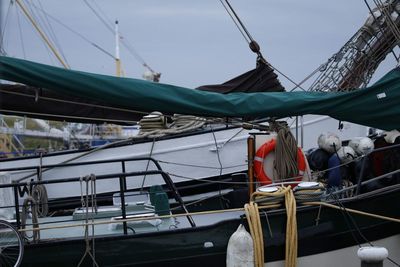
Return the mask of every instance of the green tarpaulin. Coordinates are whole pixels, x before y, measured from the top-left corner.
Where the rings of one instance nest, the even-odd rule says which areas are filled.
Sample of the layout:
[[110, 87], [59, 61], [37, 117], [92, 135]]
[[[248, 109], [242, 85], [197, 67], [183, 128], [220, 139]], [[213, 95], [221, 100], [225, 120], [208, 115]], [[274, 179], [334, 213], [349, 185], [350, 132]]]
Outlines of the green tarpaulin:
[[189, 89], [176, 86], [149, 82], [141, 80], [109, 76], [68, 70], [18, 59], [6, 57], [0, 57], [0, 78], [6, 80], [49, 89], [63, 95], [83, 97], [138, 111], [150, 112], [155, 110], [167, 113], [178, 113], [204, 116], [227, 117], [276, 117], [280, 118], [299, 115], [313, 114], [328, 115], [339, 120], [347, 121], [387, 130], [400, 128], [400, 106], [397, 101], [400, 96], [400, 70], [396, 69], [391, 71], [375, 84], [368, 88], [347, 93], [297, 92], [253, 93], [232, 93], [226, 95]]

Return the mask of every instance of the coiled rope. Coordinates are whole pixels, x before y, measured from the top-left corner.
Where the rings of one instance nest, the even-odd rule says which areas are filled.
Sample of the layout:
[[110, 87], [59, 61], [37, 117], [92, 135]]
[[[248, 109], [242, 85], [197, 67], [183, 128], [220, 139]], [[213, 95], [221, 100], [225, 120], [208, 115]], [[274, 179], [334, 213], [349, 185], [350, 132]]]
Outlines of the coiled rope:
[[146, 115], [139, 123], [141, 127], [140, 131], [136, 138], [141, 138], [145, 137], [154, 138], [161, 137], [170, 134], [176, 134], [194, 130], [203, 127], [207, 120], [204, 118], [188, 115], [174, 114], [173, 118], [173, 123], [167, 127], [165, 117], [161, 113], [157, 112], [153, 112], [151, 117], [146, 118]]
[[277, 132], [275, 152], [274, 168], [275, 176], [281, 181], [289, 177], [294, 177], [298, 176], [299, 171], [297, 161], [297, 149], [298, 151], [297, 143], [294, 137], [289, 128], [284, 126], [277, 123], [270, 123], [270, 126]]
[[[97, 215], [97, 203], [96, 194], [97, 196], [96, 187], [96, 176], [93, 174], [91, 174], [80, 178], [81, 196], [82, 208], [86, 209], [85, 210], [85, 223], [84, 227], [85, 251], [79, 262], [77, 266], [78, 267], [82, 265], [87, 255], [91, 258], [93, 266], [99, 266], [96, 261], [95, 254], [96, 256], [95, 247], [95, 241], [94, 222], [95, 212]], [[91, 205], [91, 236], [89, 236], [89, 201]], [[83, 190], [83, 186], [82, 184], [83, 180], [86, 184], [86, 192], [84, 196]], [[90, 246], [90, 241], [93, 243]], [[90, 194], [89, 191], [89, 186], [90, 188]]]
[[48, 205], [48, 198], [47, 191], [44, 185], [40, 184], [34, 186], [32, 192], [32, 196], [34, 199], [37, 205], [37, 213], [40, 218], [47, 216], [49, 210]]
[[[246, 204], [244, 207], [251, 235], [253, 238], [254, 252], [255, 266], [258, 267], [264, 266], [264, 245], [262, 228], [257, 204], [255, 201], [256, 199], [260, 200], [262, 198], [279, 198], [284, 197], [287, 216], [286, 234], [285, 263], [285, 267], [297, 267], [297, 248], [298, 242], [296, 212], [296, 200], [290, 186], [287, 187], [279, 187], [277, 191], [273, 192], [256, 192], [252, 194], [250, 203]], [[275, 202], [270, 206], [276, 207]]]
[[[36, 201], [33, 197], [29, 195], [24, 201], [23, 203], [21, 217], [21, 229], [25, 229], [26, 227], [26, 223], [29, 213], [31, 213], [32, 225], [32, 233], [33, 231], [32, 237], [34, 242], [37, 242], [40, 238], [40, 234], [38, 218], [38, 210]], [[26, 231], [22, 231], [22, 235], [25, 239], [28, 238]]]

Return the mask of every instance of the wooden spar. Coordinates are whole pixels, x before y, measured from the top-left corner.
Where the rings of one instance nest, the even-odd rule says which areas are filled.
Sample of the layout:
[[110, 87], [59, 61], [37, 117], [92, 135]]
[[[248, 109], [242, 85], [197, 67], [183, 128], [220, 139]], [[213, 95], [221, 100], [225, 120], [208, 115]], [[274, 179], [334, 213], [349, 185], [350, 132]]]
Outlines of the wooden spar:
[[53, 53], [58, 60], [64, 67], [64, 68], [69, 69], [69, 67], [67, 63], [63, 60], [61, 56], [54, 47], [49, 40], [45, 34], [36, 23], [32, 16], [30, 14], [27, 9], [24, 5], [20, 0], [16, 0], [16, 2], [32, 24], [47, 45]]
[[253, 163], [255, 152], [255, 140], [254, 136], [249, 136], [247, 140], [248, 156], [248, 169], [249, 187], [249, 196], [251, 196], [254, 191], [254, 176]]
[[120, 38], [119, 33], [118, 20], [116, 20], [115, 23], [115, 40], [116, 44], [115, 51], [116, 71], [116, 75], [117, 77], [121, 77], [121, 64], [120, 57], [119, 40]]

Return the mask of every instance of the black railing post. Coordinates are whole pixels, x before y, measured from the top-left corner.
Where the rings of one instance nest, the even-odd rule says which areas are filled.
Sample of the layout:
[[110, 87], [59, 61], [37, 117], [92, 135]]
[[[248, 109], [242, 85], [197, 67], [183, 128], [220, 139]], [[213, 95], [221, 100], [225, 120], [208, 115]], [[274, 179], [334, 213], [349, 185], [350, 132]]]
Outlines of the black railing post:
[[358, 178], [356, 191], [356, 195], [360, 195], [359, 194], [361, 190], [362, 182], [364, 174], [365, 171], [364, 171], [367, 160], [368, 155], [365, 155], [365, 156], [362, 160], [361, 168], [359, 177]]
[[[183, 209], [185, 213], [189, 213], [175, 185], [170, 177], [167, 173], [161, 172], [161, 174], [164, 180], [167, 185], [172, 191], [173, 195], [175, 199], [180, 205], [182, 209]], [[186, 215], [187, 218], [192, 227], [195, 227], [196, 225], [193, 219], [190, 215]]]
[[15, 184], [13, 185], [15, 208], [15, 215], [17, 227], [17, 229], [20, 229], [20, 222], [19, 205], [18, 187], [18, 183], [17, 185], [14, 181], [11, 183]]
[[[123, 160], [121, 161], [122, 167], [122, 171], [125, 175], [126, 171], [126, 165], [125, 160]], [[125, 191], [127, 187], [126, 180], [127, 179], [122, 179], [124, 180], [124, 185]]]
[[39, 166], [37, 167], [36, 168], [37, 181], [40, 181], [41, 179], [40, 175], [41, 171], [40, 172], [41, 167]]
[[125, 198], [124, 194], [126, 189], [125, 185], [126, 183], [126, 178], [125, 176], [121, 176], [119, 177], [120, 187], [120, 193], [121, 207], [123, 222], [123, 230], [125, 235], [127, 235], [127, 228], [126, 215]]

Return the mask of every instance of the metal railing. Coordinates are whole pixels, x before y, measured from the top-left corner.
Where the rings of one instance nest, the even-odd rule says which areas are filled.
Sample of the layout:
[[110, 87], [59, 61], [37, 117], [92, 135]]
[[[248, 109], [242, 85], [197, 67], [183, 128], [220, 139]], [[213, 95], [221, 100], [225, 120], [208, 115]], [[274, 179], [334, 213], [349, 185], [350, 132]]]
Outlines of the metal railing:
[[[128, 226], [127, 228], [126, 217], [125, 194], [127, 190], [127, 179], [131, 179], [134, 177], [146, 175], [160, 175], [171, 192], [174, 198], [185, 213], [189, 213], [176, 187], [168, 173], [164, 172], [157, 160], [150, 157], [142, 157], [140, 158], [131, 158], [107, 160], [93, 161], [75, 163], [55, 164], [51, 165], [35, 166], [21, 167], [0, 169], [0, 172], [4, 171], [8, 172], [28, 170], [35, 170], [35, 174], [30, 175], [30, 177], [36, 175], [37, 180], [27, 181], [21, 181], [27, 177], [25, 177], [13, 182], [10, 184], [0, 184], [0, 188], [13, 188], [16, 222], [18, 229], [21, 227], [21, 221], [19, 211], [19, 197], [23, 192], [30, 191], [26, 188], [31, 188], [36, 185], [54, 184], [80, 182], [82, 177], [63, 178], [47, 180], [41, 180], [41, 173], [43, 170], [56, 168], [67, 167], [112, 163], [119, 162], [121, 163], [121, 172], [96, 176], [96, 180], [114, 179], [118, 179], [119, 183], [119, 194], [123, 221], [123, 228], [124, 234], [127, 234]], [[151, 161], [156, 166], [157, 170], [126, 172], [126, 162]], [[191, 216], [187, 215], [187, 219], [192, 227], [197, 226]]]

